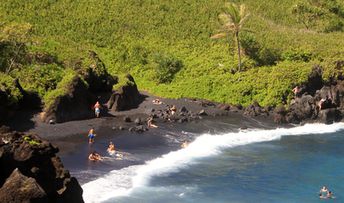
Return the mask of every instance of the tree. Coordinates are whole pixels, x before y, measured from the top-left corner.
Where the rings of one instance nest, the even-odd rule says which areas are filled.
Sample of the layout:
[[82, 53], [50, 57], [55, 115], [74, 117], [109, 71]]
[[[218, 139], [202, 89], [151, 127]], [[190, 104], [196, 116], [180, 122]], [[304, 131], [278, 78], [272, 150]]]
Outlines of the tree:
[[246, 20], [248, 19], [249, 15], [250, 14], [246, 11], [244, 3], [239, 6], [233, 3], [229, 3], [227, 4], [226, 5], [226, 12], [219, 15], [220, 23], [221, 21], [222, 26], [219, 33], [212, 36], [211, 38], [216, 39], [226, 37], [233, 33], [237, 44], [238, 56], [238, 71], [242, 70], [241, 69], [241, 55], [240, 46], [239, 33], [243, 30], [243, 26]]
[[11, 72], [15, 68], [19, 66], [24, 62], [27, 49], [26, 45], [30, 40], [32, 30], [32, 26], [27, 23], [22, 24], [16, 23], [12, 23], [5, 26], [0, 30], [0, 71], [7, 73]]

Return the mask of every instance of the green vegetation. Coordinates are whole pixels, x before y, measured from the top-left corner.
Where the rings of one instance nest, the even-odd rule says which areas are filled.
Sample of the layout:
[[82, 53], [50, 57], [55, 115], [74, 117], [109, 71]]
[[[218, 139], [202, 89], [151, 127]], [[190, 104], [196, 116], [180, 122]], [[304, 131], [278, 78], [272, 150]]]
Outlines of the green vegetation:
[[48, 109], [50, 108], [53, 103], [56, 99], [57, 98], [63, 96], [67, 94], [70, 87], [71, 87], [72, 81], [73, 83], [76, 79], [76, 78], [80, 77], [75, 71], [70, 69], [66, 69], [64, 73], [64, 77], [63, 78], [57, 85], [56, 89], [53, 90], [45, 94], [44, 98], [45, 108]]
[[235, 3], [231, 3], [226, 6], [227, 8], [227, 12], [225, 13], [220, 14], [219, 17], [222, 22], [222, 26], [221, 33], [212, 36], [214, 39], [226, 37], [228, 38], [229, 34], [232, 33], [234, 34], [235, 40], [237, 44], [238, 56], [238, 71], [242, 70], [241, 69], [241, 50], [240, 43], [239, 34], [243, 29], [244, 22], [246, 21], [249, 15], [246, 10], [244, 4], [240, 5], [240, 9]]
[[[33, 0], [29, 1], [15, 0], [2, 0], [0, 6], [0, 66], [0, 70], [7, 73], [10, 78], [18, 78], [24, 88], [37, 91], [44, 99], [47, 106], [55, 98], [63, 93], [73, 74], [82, 73], [98, 61], [89, 56], [89, 50], [96, 52], [110, 73], [119, 75], [120, 83], [123, 74], [132, 73], [139, 88], [164, 97], [189, 97], [202, 98], [222, 102], [247, 105], [255, 100], [264, 105], [276, 105], [287, 102], [292, 95], [291, 90], [294, 85], [306, 81], [313, 65], [318, 64], [322, 66], [325, 80], [342, 73], [342, 67], [335, 66], [335, 61], [344, 60], [344, 35], [343, 31], [344, 13], [344, 3], [340, 0], [280, 0], [237, 0], [229, 1], [239, 4], [245, 4], [250, 16], [245, 23], [245, 27], [253, 32], [239, 33], [242, 57], [240, 62], [242, 71], [234, 74], [232, 70], [237, 70], [237, 45], [232, 37], [219, 40], [210, 39], [222, 25], [218, 19], [219, 14], [225, 12], [225, 0], [201, 0], [179, 1], [145, 0], [80, 1], [60, 0]], [[78, 73], [70, 73], [71, 69]]]
[[5, 92], [8, 96], [7, 97], [8, 102], [7, 103], [8, 107], [16, 107], [20, 101], [23, 97], [22, 93], [19, 90], [19, 89], [14, 86], [14, 79], [10, 76], [6, 74], [0, 72], [0, 91], [1, 91]]

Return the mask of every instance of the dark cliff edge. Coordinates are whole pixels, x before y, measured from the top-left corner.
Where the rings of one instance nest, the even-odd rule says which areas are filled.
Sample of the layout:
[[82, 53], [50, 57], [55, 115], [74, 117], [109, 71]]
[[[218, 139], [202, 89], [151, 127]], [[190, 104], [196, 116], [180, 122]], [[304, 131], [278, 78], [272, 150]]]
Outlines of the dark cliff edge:
[[64, 167], [60, 159], [56, 154], [59, 150], [48, 142], [42, 139], [38, 136], [34, 134], [11, 132], [7, 127], [0, 127], [0, 166], [1, 170], [0, 175], [0, 198], [2, 202], [12, 203], [27, 202], [39, 203], [54, 202], [58, 203], [67, 202], [80, 203], [84, 202], [82, 198], [82, 189], [78, 182], [75, 178], [70, 176], [69, 172]]

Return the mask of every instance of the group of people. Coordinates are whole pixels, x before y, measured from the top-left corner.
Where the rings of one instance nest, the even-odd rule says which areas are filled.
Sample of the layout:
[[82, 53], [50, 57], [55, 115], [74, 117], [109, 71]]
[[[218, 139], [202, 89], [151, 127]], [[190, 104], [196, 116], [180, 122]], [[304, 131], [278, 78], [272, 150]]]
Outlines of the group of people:
[[[97, 161], [102, 160], [102, 157], [95, 151], [94, 151], [88, 156], [89, 160], [93, 161]], [[96, 136], [94, 128], [91, 128], [88, 134], [88, 140], [89, 144], [95, 143], [94, 142], [94, 140]], [[115, 147], [115, 146], [110, 140], [109, 146], [108, 144], [107, 152], [110, 154], [114, 154], [116, 152]]]
[[[95, 151], [94, 151], [88, 156], [90, 157], [88, 157], [90, 161], [99, 161], [103, 160], [104, 157], [103, 157], [98, 153]], [[116, 153], [115, 146], [111, 141], [108, 146], [107, 151], [110, 155], [112, 155]]]
[[333, 199], [336, 197], [334, 197], [332, 192], [325, 186], [324, 186], [320, 189], [319, 194], [319, 198], [322, 199]]

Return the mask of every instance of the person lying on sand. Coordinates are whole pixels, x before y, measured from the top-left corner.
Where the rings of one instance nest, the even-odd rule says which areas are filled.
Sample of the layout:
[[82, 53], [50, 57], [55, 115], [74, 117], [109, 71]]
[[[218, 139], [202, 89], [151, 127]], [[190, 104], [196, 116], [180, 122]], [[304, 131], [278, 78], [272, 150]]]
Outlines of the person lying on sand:
[[158, 99], [154, 99], [153, 101], [152, 99], [152, 103], [158, 105], [164, 104]]
[[88, 158], [90, 159], [88, 160], [94, 161], [98, 161], [102, 160], [102, 157], [95, 151], [91, 153]]
[[94, 139], [96, 135], [94, 132], [94, 128], [91, 128], [88, 134], [89, 144], [90, 142], [90, 144], [94, 142]]
[[116, 152], [114, 144], [111, 142], [110, 141], [108, 148], [107, 149], [108, 153], [112, 154], [112, 153]]
[[154, 124], [153, 123], [153, 118], [151, 117], [149, 117], [147, 121], [147, 124], [148, 128], [158, 128], [158, 126]]

